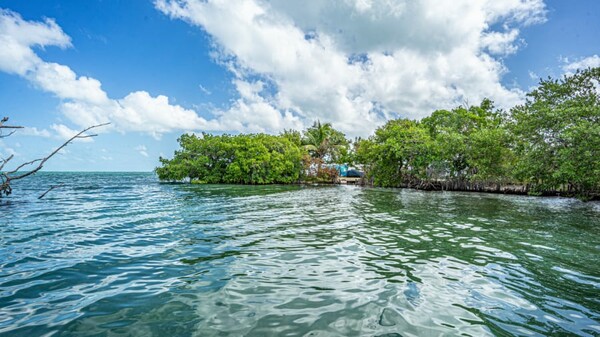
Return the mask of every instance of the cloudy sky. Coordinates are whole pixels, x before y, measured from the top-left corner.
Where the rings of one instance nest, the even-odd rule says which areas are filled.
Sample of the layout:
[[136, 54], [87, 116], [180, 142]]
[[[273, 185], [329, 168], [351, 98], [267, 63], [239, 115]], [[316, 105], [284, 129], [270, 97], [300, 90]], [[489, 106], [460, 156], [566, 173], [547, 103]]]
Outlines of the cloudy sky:
[[17, 162], [43, 155], [78, 130], [97, 123], [112, 122], [96, 138], [78, 141], [47, 165], [46, 170], [149, 171], [156, 167], [159, 155], [170, 156], [177, 146], [176, 137], [185, 132], [279, 132], [288, 128], [301, 129], [316, 120], [331, 122], [349, 136], [367, 136], [392, 117], [422, 118], [436, 109], [451, 108], [464, 102], [475, 104], [487, 96], [506, 109], [523, 101], [525, 93], [542, 77], [557, 76], [588, 66], [600, 66], [600, 0], [549, 1], [537, 0], [339, 0], [335, 1], [227, 0], [88, 1], [4, 0], [0, 2], [0, 116], [9, 116], [12, 123], [27, 126], [16, 135], [0, 140], [0, 158], [14, 153]]

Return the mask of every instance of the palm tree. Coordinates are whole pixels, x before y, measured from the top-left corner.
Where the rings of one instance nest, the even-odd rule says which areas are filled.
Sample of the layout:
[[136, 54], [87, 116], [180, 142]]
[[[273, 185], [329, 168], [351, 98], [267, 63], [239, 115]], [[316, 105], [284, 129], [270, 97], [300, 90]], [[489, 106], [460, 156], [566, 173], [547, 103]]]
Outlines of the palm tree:
[[339, 154], [341, 149], [346, 147], [348, 143], [343, 133], [334, 129], [330, 123], [321, 124], [321, 123], [318, 119], [313, 125], [313, 126], [304, 131], [304, 134], [302, 140], [302, 144], [312, 157], [318, 160], [318, 164], [320, 169], [320, 163], [326, 160], [335, 160]]

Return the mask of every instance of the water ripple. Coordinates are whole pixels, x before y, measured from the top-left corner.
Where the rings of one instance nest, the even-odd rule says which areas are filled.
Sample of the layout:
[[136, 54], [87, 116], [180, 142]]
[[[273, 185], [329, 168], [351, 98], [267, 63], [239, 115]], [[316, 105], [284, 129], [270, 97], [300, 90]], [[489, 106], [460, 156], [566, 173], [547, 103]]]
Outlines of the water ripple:
[[[70, 173], [43, 173], [14, 187], [18, 197], [3, 201], [0, 211], [0, 336], [447, 336], [527, 335], [600, 336], [600, 224], [600, 206], [568, 199], [536, 198], [465, 193], [448, 193], [350, 187], [252, 186], [201, 186], [158, 184], [152, 174]], [[67, 185], [39, 201], [35, 196], [57, 182]]]

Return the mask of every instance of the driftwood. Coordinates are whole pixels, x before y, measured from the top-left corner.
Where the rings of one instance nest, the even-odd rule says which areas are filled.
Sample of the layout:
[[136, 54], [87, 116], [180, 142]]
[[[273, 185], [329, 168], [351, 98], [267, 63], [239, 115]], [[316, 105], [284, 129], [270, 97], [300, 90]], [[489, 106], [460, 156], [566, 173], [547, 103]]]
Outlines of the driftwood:
[[[97, 136], [97, 134], [84, 134], [89, 131], [89, 130], [110, 124], [111, 123], [104, 123], [91, 126], [81, 131], [66, 141], [47, 156], [42, 158], [35, 159], [21, 164], [11, 171], [4, 171], [4, 167], [14, 158], [14, 154], [4, 159], [0, 158], [0, 197], [10, 195], [12, 192], [11, 182], [17, 180], [25, 178], [34, 174], [41, 170], [46, 162], [73, 141], [77, 139], [93, 137]], [[13, 126], [4, 124], [9, 120], [5, 116], [0, 122], [0, 138], [4, 138], [13, 134], [18, 129], [24, 128], [21, 126]], [[44, 193], [37, 198], [40, 199], [44, 197], [48, 192], [63, 185], [58, 185], [52, 186]], [[11, 130], [8, 134], [4, 135], [3, 130]], [[29, 169], [26, 171], [21, 171], [25, 168]]]
[[65, 186], [63, 185], [65, 184], [61, 184], [57, 185], [51, 185], [49, 189], [47, 190], [42, 194], [37, 198], [40, 199], [41, 199], [47, 194], [51, 191], [57, 188]]

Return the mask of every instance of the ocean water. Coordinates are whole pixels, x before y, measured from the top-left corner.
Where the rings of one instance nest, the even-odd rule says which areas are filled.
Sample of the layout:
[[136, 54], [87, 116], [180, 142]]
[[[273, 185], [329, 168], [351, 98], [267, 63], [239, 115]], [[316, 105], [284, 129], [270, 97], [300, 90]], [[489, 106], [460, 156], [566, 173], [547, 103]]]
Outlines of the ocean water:
[[[600, 204], [569, 199], [333, 186], [250, 186], [159, 184], [152, 173], [42, 173], [14, 185], [14, 195], [1, 201], [0, 210], [0, 336], [495, 336], [600, 336]], [[50, 184], [65, 183], [64, 187], [50, 192], [43, 200], [36, 199]]]

